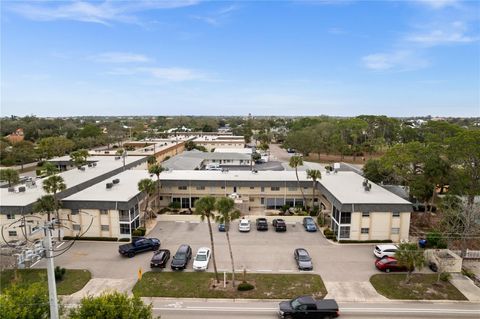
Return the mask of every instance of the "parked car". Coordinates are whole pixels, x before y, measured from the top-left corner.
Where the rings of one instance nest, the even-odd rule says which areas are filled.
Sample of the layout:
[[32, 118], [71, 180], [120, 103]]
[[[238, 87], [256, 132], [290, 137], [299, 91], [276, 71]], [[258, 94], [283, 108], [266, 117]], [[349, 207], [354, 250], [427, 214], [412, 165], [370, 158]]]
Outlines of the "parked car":
[[274, 228], [276, 232], [285, 232], [287, 229], [285, 221], [282, 219], [274, 219], [272, 223]]
[[158, 249], [160, 250], [156, 251], [151, 259], [150, 266], [152, 268], [165, 268], [169, 259], [170, 259], [170, 251], [167, 249]]
[[171, 262], [171, 269], [174, 270], [181, 270], [185, 269], [188, 264], [189, 260], [191, 259], [192, 253], [191, 247], [189, 245], [183, 244], [178, 249], [173, 258]]
[[242, 232], [249, 232], [251, 227], [250, 222], [250, 220], [246, 219], [241, 219], [239, 223], [239, 231]]
[[306, 249], [302, 248], [298, 248], [294, 250], [294, 257], [297, 263], [298, 269], [301, 270], [313, 270], [313, 266], [311, 258], [308, 253]]
[[390, 257], [394, 257], [397, 250], [398, 250], [398, 246], [397, 245], [389, 244], [385, 244], [381, 245], [376, 245], [374, 249], [374, 255], [378, 258]]
[[338, 305], [335, 300], [331, 299], [316, 300], [311, 296], [303, 296], [287, 301], [280, 302], [279, 307], [279, 312], [280, 318], [310, 318], [319, 319], [334, 318], [339, 316], [339, 309]]
[[156, 238], [148, 238], [140, 237], [128, 244], [124, 244], [119, 246], [118, 250], [121, 255], [126, 256], [130, 258], [134, 257], [137, 253], [151, 250], [155, 251], [160, 248], [160, 240]]
[[317, 231], [317, 227], [313, 218], [311, 217], [304, 217], [303, 220], [303, 225], [306, 231], [311, 232], [315, 232]]
[[199, 248], [193, 262], [193, 269], [199, 271], [208, 269], [209, 262], [210, 258], [210, 248], [204, 247], [200, 248]]
[[229, 226], [227, 226], [223, 223], [222, 223], [218, 225], [218, 229], [220, 232], [224, 232], [228, 230], [229, 230]]
[[263, 218], [257, 218], [256, 221], [256, 226], [257, 230], [261, 231], [266, 230], [268, 230], [268, 224], [267, 219], [262, 217]]
[[289, 148], [287, 149], [287, 153], [295, 153], [296, 152], [295, 149]]
[[395, 271], [408, 271], [408, 267], [399, 265], [398, 260], [392, 257], [384, 257], [384, 258], [376, 260], [375, 263], [376, 268], [382, 271], [388, 272]]

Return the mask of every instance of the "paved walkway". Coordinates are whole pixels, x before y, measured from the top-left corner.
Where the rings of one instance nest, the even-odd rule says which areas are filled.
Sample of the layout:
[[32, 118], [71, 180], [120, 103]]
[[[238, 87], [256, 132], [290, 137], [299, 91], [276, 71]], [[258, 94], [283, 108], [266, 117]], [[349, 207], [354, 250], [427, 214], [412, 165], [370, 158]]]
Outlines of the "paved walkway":
[[326, 281], [324, 282], [328, 292], [327, 296], [324, 298], [330, 298], [335, 299], [339, 302], [348, 302], [387, 301], [388, 299], [382, 295], [378, 294], [374, 287], [368, 282], [363, 281], [359, 282], [351, 282], [353, 281], [340, 282]]
[[137, 280], [135, 279], [122, 279], [100, 278], [93, 278], [79, 291], [67, 297], [76, 300], [82, 299], [83, 297], [90, 296], [98, 296], [103, 293], [117, 291], [130, 294]]
[[474, 301], [479, 302], [480, 300], [480, 288], [475, 285], [472, 280], [465, 276], [461, 274], [452, 274], [450, 281], [469, 301]]

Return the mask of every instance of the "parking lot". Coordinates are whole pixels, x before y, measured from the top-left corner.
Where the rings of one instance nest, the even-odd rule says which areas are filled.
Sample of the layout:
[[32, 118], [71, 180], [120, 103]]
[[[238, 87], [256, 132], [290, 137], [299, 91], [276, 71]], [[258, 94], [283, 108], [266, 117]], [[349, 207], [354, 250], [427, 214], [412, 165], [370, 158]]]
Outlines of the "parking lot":
[[[366, 282], [372, 274], [377, 272], [373, 264], [374, 258], [372, 253], [373, 245], [335, 245], [330, 243], [318, 232], [310, 233], [306, 232], [300, 223], [291, 223], [287, 225], [287, 232], [283, 233], [274, 231], [271, 224], [268, 231], [257, 231], [253, 222], [251, 232], [241, 234], [238, 230], [238, 222], [234, 222], [231, 226], [230, 234], [232, 247], [237, 271], [241, 271], [245, 268], [250, 272], [273, 272], [294, 273], [298, 272], [293, 255], [294, 249], [301, 247], [307, 249], [312, 258], [314, 268], [312, 272], [320, 274], [325, 281], [347, 281]], [[137, 277], [139, 267], [144, 271], [150, 270], [149, 263], [152, 252], [141, 253], [133, 258], [127, 258], [118, 254], [118, 246], [122, 243], [114, 242], [84, 242], [78, 241], [72, 248], [55, 259], [55, 264], [67, 268], [90, 269], [94, 278], [133, 279]], [[207, 223], [192, 221], [160, 221], [147, 237], [158, 237], [161, 241], [161, 248], [169, 249], [173, 255], [180, 244], [189, 244], [192, 248], [194, 255], [198, 248], [203, 246], [210, 247], [210, 242]], [[228, 248], [225, 233], [218, 231], [216, 225], [212, 225], [213, 229], [218, 270], [227, 271], [231, 270]], [[192, 261], [190, 261], [186, 271], [192, 271]], [[40, 261], [35, 267], [44, 267], [44, 261]], [[213, 271], [213, 265], [210, 261], [209, 271]], [[172, 271], [168, 268], [162, 271]]]

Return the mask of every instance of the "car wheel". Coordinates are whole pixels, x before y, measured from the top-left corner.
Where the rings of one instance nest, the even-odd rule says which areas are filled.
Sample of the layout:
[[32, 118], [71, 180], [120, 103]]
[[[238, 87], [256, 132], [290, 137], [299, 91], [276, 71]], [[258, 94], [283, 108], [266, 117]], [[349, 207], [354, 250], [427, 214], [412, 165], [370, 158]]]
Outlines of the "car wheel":
[[161, 247], [158, 245], [156, 245], [152, 247], [152, 250], [155, 251], [159, 249]]
[[284, 319], [293, 319], [293, 316], [291, 315], [286, 315], [285, 314]]
[[389, 273], [390, 271], [391, 270], [387, 268], [385, 271], [387, 272], [385, 273]]
[[133, 252], [129, 252], [127, 255], [127, 257], [131, 258], [135, 256], [135, 253]]

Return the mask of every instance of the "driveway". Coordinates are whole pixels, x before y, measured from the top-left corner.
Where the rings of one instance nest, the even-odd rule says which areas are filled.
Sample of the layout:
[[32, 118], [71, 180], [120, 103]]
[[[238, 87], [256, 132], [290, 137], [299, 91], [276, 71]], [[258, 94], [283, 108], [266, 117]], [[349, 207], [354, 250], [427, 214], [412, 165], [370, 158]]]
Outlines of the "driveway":
[[[306, 232], [300, 223], [291, 223], [287, 225], [287, 233], [277, 233], [270, 227], [269, 231], [259, 232], [253, 227], [249, 233], [239, 233], [238, 222], [233, 222], [230, 234], [237, 272], [245, 269], [249, 272], [278, 273], [300, 273], [293, 258], [293, 249], [302, 247], [308, 250], [313, 260], [314, 269], [311, 273], [316, 273], [321, 275], [329, 291], [329, 295], [341, 300], [378, 300], [378, 296], [369, 283], [370, 276], [377, 272], [373, 264], [374, 259], [372, 251], [373, 245], [334, 245], [327, 241], [319, 232], [313, 233]], [[133, 258], [126, 258], [118, 254], [118, 242], [85, 242], [79, 241], [69, 250], [55, 258], [55, 264], [66, 268], [87, 269], [91, 271], [93, 278], [110, 278], [114, 287], [121, 285], [118, 280], [123, 280], [127, 290], [131, 286], [132, 280], [136, 279], [140, 268], [144, 272], [150, 270], [149, 263], [152, 253], [148, 252], [139, 254]], [[191, 245], [194, 255], [198, 248], [205, 246], [209, 247], [210, 243], [207, 223], [195, 221], [160, 221], [148, 236], [160, 238], [162, 248], [170, 249], [173, 255], [179, 245], [185, 243]], [[216, 225], [212, 225], [215, 243], [218, 270], [229, 271], [231, 267], [225, 233], [218, 232]], [[34, 267], [44, 268], [45, 264], [43, 260]], [[191, 260], [186, 271], [192, 271], [192, 262]], [[213, 266], [210, 262], [209, 271], [213, 271]], [[163, 271], [172, 271], [168, 267]]]

